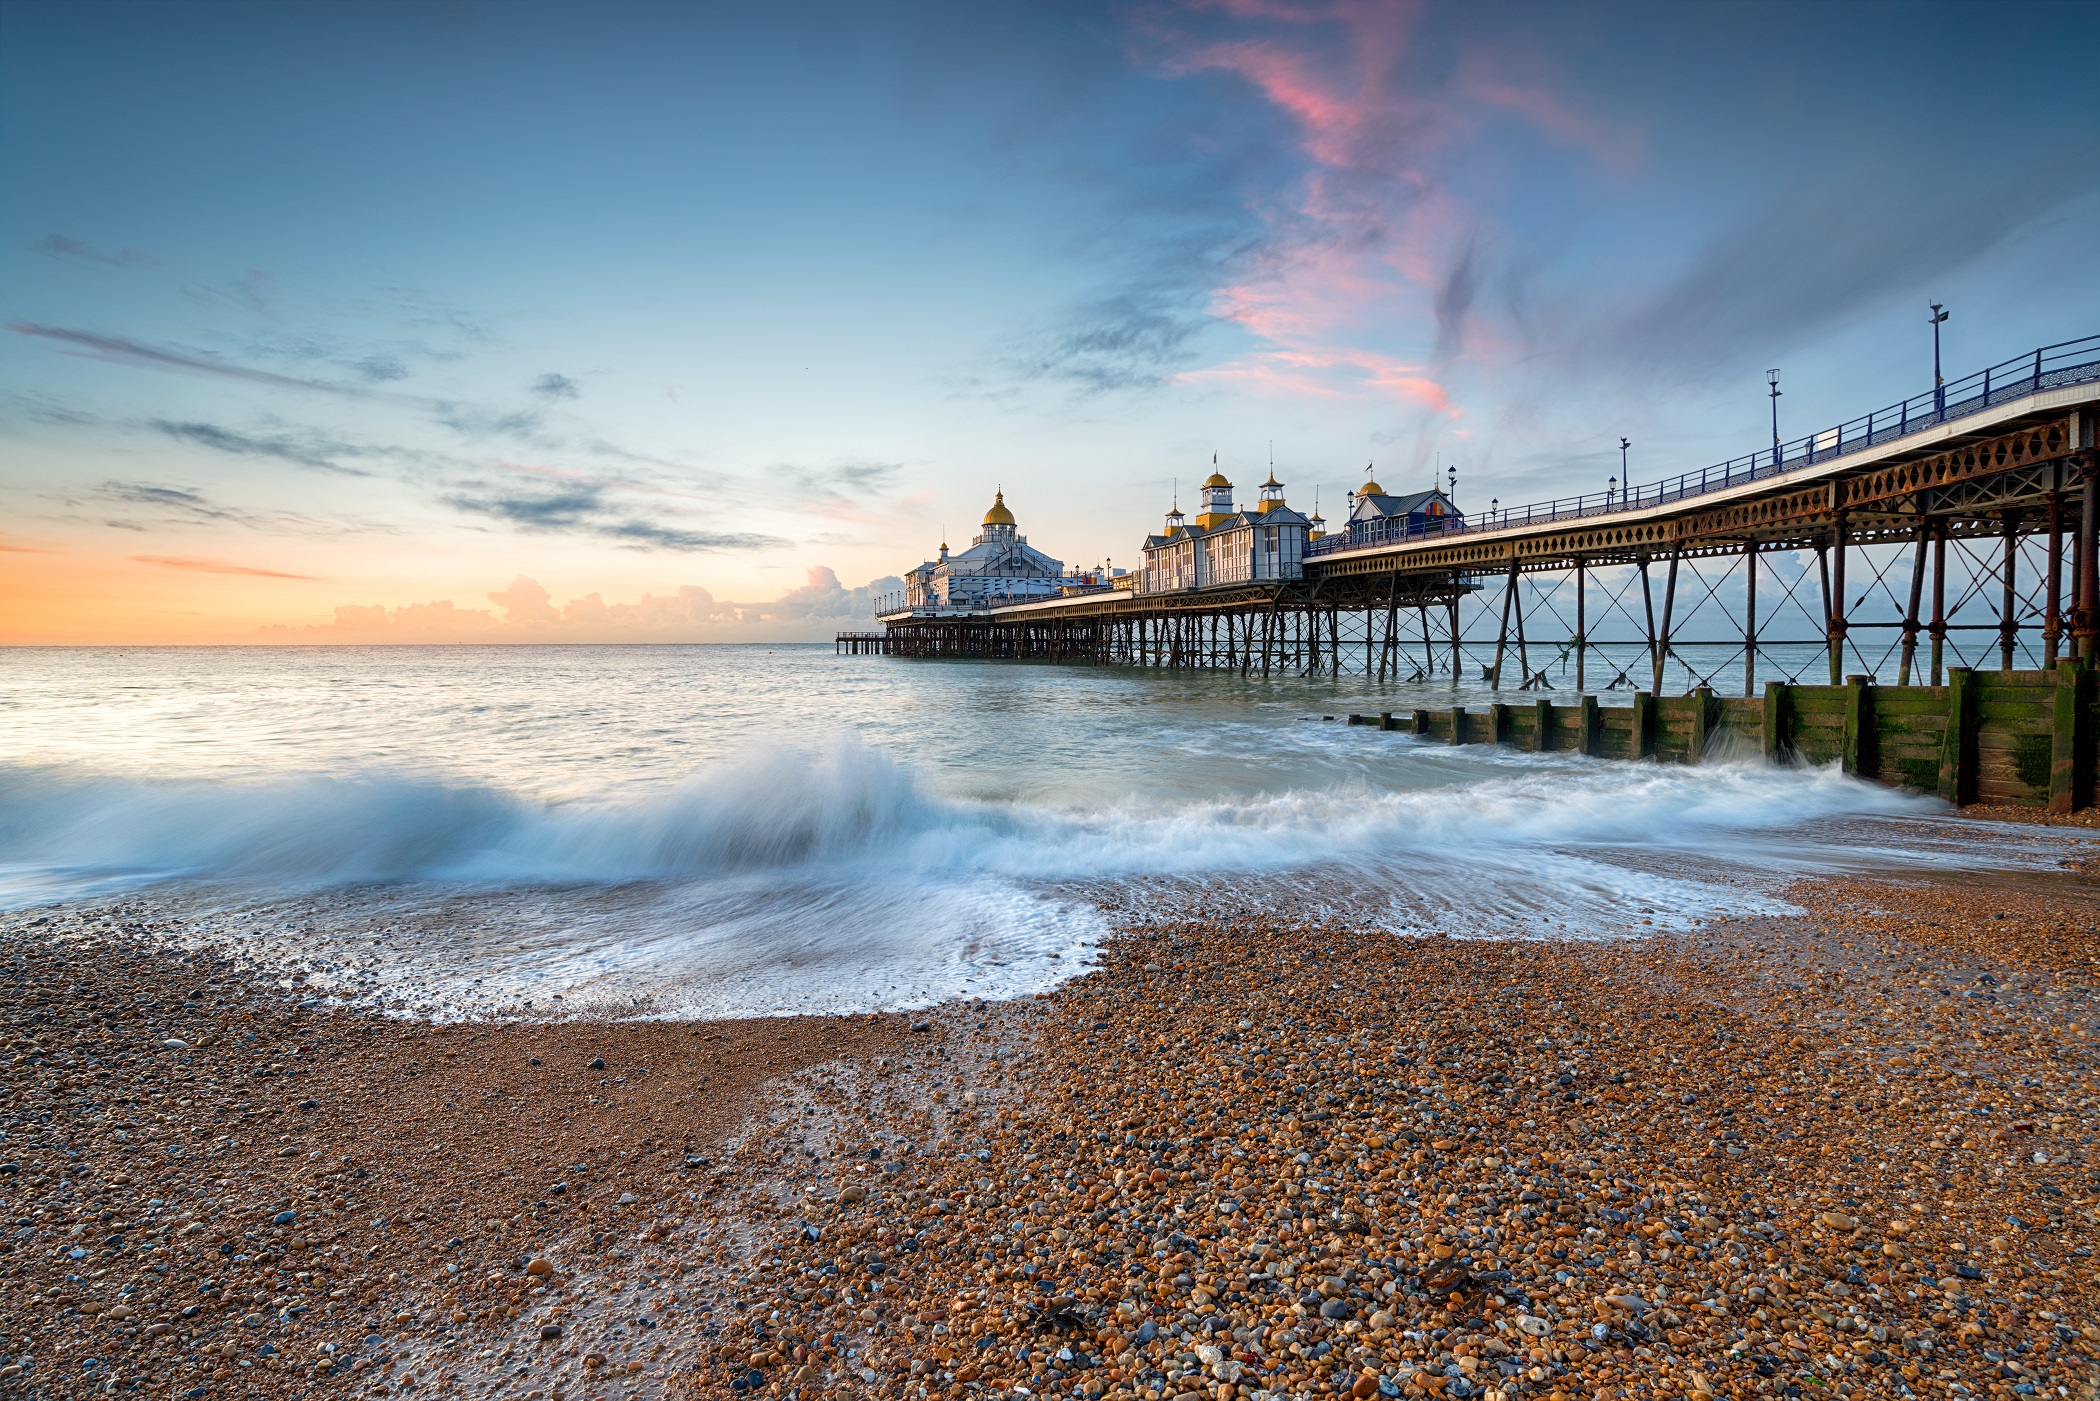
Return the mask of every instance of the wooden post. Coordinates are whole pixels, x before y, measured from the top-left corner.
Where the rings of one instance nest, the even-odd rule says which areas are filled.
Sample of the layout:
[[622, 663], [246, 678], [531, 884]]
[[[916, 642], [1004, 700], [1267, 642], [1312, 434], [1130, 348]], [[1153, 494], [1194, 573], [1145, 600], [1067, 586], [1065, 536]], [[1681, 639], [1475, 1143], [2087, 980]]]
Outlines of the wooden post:
[[1654, 752], [1656, 709], [1656, 698], [1653, 693], [1636, 692], [1632, 697], [1632, 726], [1629, 758], [1636, 759], [1651, 757]]
[[1536, 702], [1534, 714], [1534, 752], [1548, 752], [1552, 747], [1553, 705], [1549, 700], [1541, 699]]
[[1948, 669], [1948, 707], [1939, 778], [1939, 796], [1958, 807], [1974, 800], [1975, 760], [1974, 732], [1976, 716], [1975, 673], [1967, 666]]
[[1460, 683], [1463, 663], [1459, 613], [1458, 580], [1455, 572], [1452, 577], [1453, 592], [1448, 604], [1448, 610], [1451, 639], [1452, 683], [1455, 689]]
[[1767, 682], [1764, 690], [1762, 736], [1764, 757], [1768, 762], [1783, 763], [1791, 750], [1791, 688], [1786, 682]]
[[1920, 515], [1908, 601], [1908, 608], [1903, 625], [1903, 637], [1899, 663], [1898, 687], [1911, 684], [1920, 620], [1919, 614], [1927, 555], [1927, 542], [1930, 531], [1930, 519]]
[[1586, 618], [1586, 561], [1579, 557], [1575, 560], [1575, 577], [1577, 594], [1575, 651], [1576, 655], [1576, 689], [1579, 695], [1586, 687], [1586, 659], [1587, 641]]
[[1450, 713], [1451, 719], [1449, 743], [1454, 746], [1467, 743], [1468, 719], [1465, 707], [1454, 707]]
[[1430, 730], [1430, 712], [1425, 709], [1417, 709], [1412, 712], [1414, 732], [1419, 735], [1427, 735]]
[[1846, 677], [1846, 689], [1841, 764], [1844, 772], [1870, 778], [1878, 774], [1876, 719], [1874, 708], [1874, 690], [1869, 676], [1856, 674]]
[[1582, 695], [1581, 702], [1580, 734], [1577, 751], [1587, 756], [1597, 756], [1601, 748], [1602, 723], [1598, 699], [1593, 695]]
[[2056, 685], [2052, 698], [2052, 742], [2051, 771], [2047, 810], [2053, 813], [2068, 813], [2078, 808], [2082, 785], [2079, 780], [2085, 770], [2079, 758], [2087, 749], [2088, 710], [2084, 678], [2091, 673], [2073, 661], [2063, 660], [2056, 665]]
[[1687, 758], [1689, 764], [1701, 763], [1709, 732], [1709, 715], [1713, 698], [1712, 688], [1701, 686], [1690, 692], [1693, 702], [1690, 739]]
[[1507, 743], [1509, 735], [1509, 715], [1510, 707], [1505, 703], [1496, 702], [1490, 706], [1489, 719], [1489, 736], [1486, 742], [1499, 745]]

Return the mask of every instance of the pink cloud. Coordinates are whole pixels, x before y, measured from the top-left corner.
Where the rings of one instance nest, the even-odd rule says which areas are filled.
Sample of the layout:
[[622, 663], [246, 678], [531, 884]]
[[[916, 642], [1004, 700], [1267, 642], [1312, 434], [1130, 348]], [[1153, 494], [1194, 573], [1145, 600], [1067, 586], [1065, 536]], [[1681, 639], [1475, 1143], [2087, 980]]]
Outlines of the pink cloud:
[[1464, 65], [1459, 88], [1471, 101], [1519, 116], [1550, 137], [1581, 150], [1612, 170], [1624, 172], [1637, 163], [1644, 149], [1644, 133], [1636, 127], [1577, 110], [1541, 80], [1522, 81], [1488, 70], [1483, 61], [1476, 58]]
[[1463, 411], [1454, 406], [1445, 387], [1421, 366], [1366, 351], [1340, 350], [1321, 352], [1278, 349], [1209, 369], [1187, 372], [1178, 378], [1189, 382], [1220, 381], [1281, 393], [1339, 398], [1373, 394], [1454, 418]]
[[335, 608], [332, 622], [296, 627], [277, 626], [258, 630], [262, 641], [308, 643], [599, 642], [642, 641], [768, 641], [825, 640], [842, 627], [872, 619], [875, 596], [901, 588], [903, 581], [890, 576], [853, 589], [844, 586], [832, 568], [820, 565], [808, 569], [805, 584], [767, 602], [745, 603], [718, 599], [705, 588], [688, 584], [667, 595], [644, 594], [638, 601], [607, 603], [599, 592], [586, 593], [557, 608], [552, 592], [526, 575], [485, 596], [503, 612], [458, 607], [449, 599], [389, 608], [384, 605], [345, 605]]
[[1617, 169], [1639, 157], [1639, 131], [1580, 110], [1556, 91], [1545, 62], [1470, 59], [1452, 76], [1413, 56], [1423, 5], [1362, 0], [1294, 5], [1277, 0], [1182, 0], [1176, 20], [1151, 14], [1161, 69], [1171, 74], [1231, 73], [1291, 123], [1304, 164], [1295, 189], [1258, 209], [1272, 232], [1262, 251], [1213, 293], [1212, 313], [1244, 329], [1259, 344], [1230, 365], [1181, 378], [1234, 380], [1287, 393], [1388, 395], [1454, 417], [1459, 413], [1441, 382], [1392, 348], [1395, 340], [1427, 346], [1438, 340], [1438, 287], [1483, 238], [1487, 222], [1444, 177], [1462, 162], [1493, 161], [1482, 130], [1491, 118], [1508, 117]]

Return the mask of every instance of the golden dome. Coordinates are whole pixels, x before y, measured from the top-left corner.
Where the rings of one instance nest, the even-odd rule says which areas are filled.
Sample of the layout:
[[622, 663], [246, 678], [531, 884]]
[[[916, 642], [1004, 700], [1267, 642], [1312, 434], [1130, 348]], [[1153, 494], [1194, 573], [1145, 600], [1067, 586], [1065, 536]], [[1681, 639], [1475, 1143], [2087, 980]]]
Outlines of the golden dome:
[[995, 501], [983, 518], [983, 524], [1010, 526], [1015, 525], [1015, 518], [1009, 509], [1003, 503], [1003, 489], [995, 493]]
[[1204, 488], [1230, 488], [1233, 484], [1220, 472], [1215, 472], [1202, 484]]
[[1362, 485], [1357, 494], [1361, 496], [1384, 495], [1382, 487], [1374, 480], [1368, 480]]

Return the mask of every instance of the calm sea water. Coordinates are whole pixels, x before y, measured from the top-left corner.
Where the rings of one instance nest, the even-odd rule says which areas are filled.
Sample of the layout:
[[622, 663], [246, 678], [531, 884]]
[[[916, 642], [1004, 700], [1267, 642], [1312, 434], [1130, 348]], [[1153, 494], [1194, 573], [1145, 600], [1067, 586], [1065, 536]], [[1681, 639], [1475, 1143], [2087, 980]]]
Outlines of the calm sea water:
[[1380, 929], [1582, 937], [1777, 906], [1776, 883], [1796, 872], [1879, 864], [2046, 860], [2057, 839], [1947, 823], [1938, 804], [1817, 770], [1774, 769], [1752, 760], [1673, 768], [1440, 745], [1319, 720], [1346, 710], [1451, 703], [1450, 688], [844, 656], [822, 646], [15, 650], [0, 652], [0, 906], [89, 905], [176, 943], [217, 943], [308, 973], [317, 994], [422, 1012], [539, 1015], [618, 1011], [674, 1016], [854, 1009], [1033, 991], [1083, 967], [1106, 930], [1100, 900], [1139, 890], [1158, 901], [1227, 892], [1271, 908], [1321, 909]]

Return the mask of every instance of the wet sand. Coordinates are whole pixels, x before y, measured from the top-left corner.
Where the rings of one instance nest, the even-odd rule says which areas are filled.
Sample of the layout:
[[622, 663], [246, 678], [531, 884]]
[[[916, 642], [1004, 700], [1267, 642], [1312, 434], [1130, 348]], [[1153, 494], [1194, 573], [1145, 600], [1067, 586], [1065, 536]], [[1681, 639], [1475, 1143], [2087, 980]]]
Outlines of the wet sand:
[[1801, 883], [1787, 893], [1807, 914], [1581, 944], [1393, 936], [1233, 899], [1171, 916], [1124, 896], [1101, 968], [1051, 994], [1004, 1004], [951, 1004], [917, 1017], [433, 1027], [298, 1007], [299, 989], [149, 946], [137, 913], [16, 915], [0, 931], [7, 971], [3, 1387], [22, 1395], [714, 1397], [1433, 1395], [1467, 1398], [2097, 1394], [2093, 1033], [2100, 976], [2100, 888], [2073, 869], [2058, 874]]

